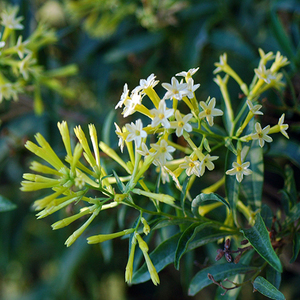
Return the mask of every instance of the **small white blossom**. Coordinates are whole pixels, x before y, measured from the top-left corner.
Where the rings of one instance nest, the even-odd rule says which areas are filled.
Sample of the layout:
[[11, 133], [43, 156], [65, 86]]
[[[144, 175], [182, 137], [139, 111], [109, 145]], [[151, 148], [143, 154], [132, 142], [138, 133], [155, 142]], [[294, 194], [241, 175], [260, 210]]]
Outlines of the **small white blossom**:
[[192, 160], [191, 157], [187, 156], [185, 157], [184, 158], [184, 163], [180, 164], [179, 167], [183, 169], [185, 169], [186, 174], [189, 176], [190, 176], [193, 174], [199, 177], [200, 177], [200, 161], [198, 160]]
[[250, 162], [247, 162], [240, 164], [236, 162], [233, 162], [232, 164], [233, 168], [229, 170], [226, 171], [226, 174], [229, 175], [236, 175], [236, 178], [238, 182], [241, 182], [243, 178], [244, 175], [249, 175], [253, 172], [247, 168], [250, 166]]
[[123, 153], [124, 143], [125, 142], [124, 138], [124, 134], [121, 130], [119, 126], [115, 123], [114, 124], [116, 129], [115, 132], [117, 135], [119, 139], [118, 146], [119, 146], [122, 153]]
[[263, 130], [261, 127], [260, 123], [257, 122], [255, 125], [255, 127], [256, 133], [252, 134], [251, 136], [252, 140], [259, 140], [259, 143], [260, 147], [263, 147], [265, 142], [272, 142], [273, 140], [270, 136], [266, 135], [268, 134], [270, 129], [270, 125], [266, 126]]
[[168, 118], [172, 116], [174, 112], [174, 109], [169, 109], [167, 108], [164, 100], [161, 100], [159, 104], [159, 105], [158, 109], [153, 108], [155, 109], [150, 110], [150, 113], [155, 116], [154, 117], [152, 120], [151, 125], [153, 127], [155, 127], [161, 124], [166, 128], [170, 128], [170, 123], [168, 119]]
[[175, 114], [176, 120], [177, 121], [174, 121], [170, 122], [171, 128], [176, 129], [176, 134], [178, 137], [182, 136], [184, 130], [187, 132], [191, 132], [192, 130], [192, 126], [187, 122], [194, 116], [190, 113], [186, 115], [182, 118], [182, 117], [179, 110], [176, 110]]
[[28, 80], [29, 78], [29, 73], [34, 73], [35, 69], [32, 67], [36, 64], [37, 60], [34, 58], [31, 57], [33, 56], [29, 54], [22, 60], [20, 62], [19, 68], [20, 72], [25, 80]]
[[155, 150], [156, 150], [155, 156], [156, 158], [163, 167], [165, 165], [167, 160], [172, 160], [173, 158], [171, 154], [170, 153], [174, 152], [176, 149], [168, 144], [166, 140], [162, 139], [159, 144], [151, 144], [151, 147]]
[[182, 76], [186, 78], [190, 78], [199, 70], [199, 66], [198, 68], [193, 68], [189, 69], [186, 73], [186, 71], [182, 71], [182, 72], [176, 74], [176, 76]]
[[18, 93], [22, 92], [22, 89], [19, 83], [6, 83], [1, 85], [0, 86], [0, 103], [4, 100], [2, 99], [10, 100], [12, 97], [14, 101], [18, 101]]
[[282, 56], [280, 52], [278, 51], [276, 54], [275, 60], [270, 69], [272, 73], [273, 72], [276, 72], [281, 68], [289, 64], [289, 62], [287, 58], [287, 57]]
[[276, 79], [276, 76], [273, 75], [270, 69], [266, 69], [265, 65], [260, 65], [259, 68], [255, 69], [254, 70], [259, 79], [265, 80], [264, 81], [268, 84], [270, 84], [272, 79]]
[[266, 55], [265, 53], [260, 47], [258, 50], [261, 58], [260, 63], [260, 65], [265, 65], [268, 61], [273, 59], [274, 57], [273, 52], [268, 52]]
[[289, 137], [286, 131], [287, 131], [287, 130], [289, 126], [288, 124], [283, 124], [285, 116], [285, 114], [282, 114], [282, 115], [279, 120], [278, 123], [280, 130], [280, 131], [285, 137], [289, 139]]
[[120, 100], [115, 107], [116, 110], [119, 106], [120, 108], [125, 104], [126, 103], [124, 102], [130, 98], [129, 96], [129, 92], [127, 83], [125, 83], [123, 88], [123, 92], [120, 98]]
[[198, 116], [200, 119], [205, 118], [210, 126], [213, 126], [214, 122], [213, 121], [213, 117], [217, 116], [221, 116], [223, 115], [223, 111], [219, 109], [214, 108], [216, 103], [216, 102], [215, 98], [210, 99], [210, 97], [208, 97], [207, 101], [209, 101], [208, 105], [203, 101], [200, 102], [200, 106], [204, 110], [200, 112]]
[[187, 88], [187, 84], [185, 83], [180, 82], [179, 84], [178, 80], [174, 77], [172, 77], [171, 82], [171, 84], [167, 83], [162, 83], [162, 85], [167, 91], [163, 98], [164, 99], [169, 99], [174, 98], [178, 100], [181, 100], [188, 92]]
[[255, 115], [262, 115], [264, 114], [260, 111], [259, 110], [261, 109], [262, 105], [256, 105], [254, 106], [252, 102], [252, 100], [251, 102], [248, 98], [247, 103], [248, 107], [251, 112]]
[[22, 38], [21, 34], [18, 38], [16, 46], [14, 47], [16, 50], [20, 59], [23, 59], [25, 53], [30, 55], [31, 51], [25, 47], [28, 43], [30, 41], [26, 41], [22, 42]]
[[124, 118], [134, 113], [136, 105], [141, 104], [142, 100], [142, 98], [141, 94], [137, 93], [132, 93], [134, 94], [131, 94], [130, 98], [126, 99], [128, 100], [124, 102], [125, 106], [122, 113]]
[[127, 141], [129, 142], [134, 140], [136, 144], [137, 148], [139, 148], [141, 144], [142, 140], [142, 139], [147, 137], [147, 135], [146, 131], [143, 130], [143, 125], [141, 119], [137, 119], [135, 125], [132, 121], [131, 124], [126, 124], [125, 126], [128, 131], [129, 134], [127, 135], [126, 140]]
[[201, 161], [199, 168], [200, 176], [202, 176], [203, 175], [205, 171], [205, 167], [210, 171], [212, 171], [215, 167], [213, 161], [218, 159], [218, 156], [210, 156], [208, 153]]
[[140, 79], [139, 86], [138, 86], [133, 90], [133, 94], [135, 92], [140, 92], [138, 91], [144, 90], [150, 87], [154, 88], [158, 83], [160, 81], [155, 80], [156, 76], [153, 74], [152, 74], [146, 79]]
[[224, 54], [220, 56], [220, 61], [217, 63], [215, 63], [216, 68], [217, 67], [213, 72], [214, 74], [218, 73], [222, 71], [225, 65], [226, 67], [227, 63], [227, 55], [225, 52]]
[[17, 14], [19, 9], [18, 6], [9, 6], [7, 9], [2, 11], [0, 15], [1, 19], [1, 24], [6, 27], [11, 28], [9, 29], [21, 30], [25, 27], [19, 23], [23, 20], [23, 17], [16, 17]]
[[192, 78], [188, 78], [187, 85], [187, 89], [188, 93], [187, 94], [188, 98], [192, 99], [194, 97], [194, 93], [200, 86], [200, 84], [198, 84], [194, 85], [194, 80]]

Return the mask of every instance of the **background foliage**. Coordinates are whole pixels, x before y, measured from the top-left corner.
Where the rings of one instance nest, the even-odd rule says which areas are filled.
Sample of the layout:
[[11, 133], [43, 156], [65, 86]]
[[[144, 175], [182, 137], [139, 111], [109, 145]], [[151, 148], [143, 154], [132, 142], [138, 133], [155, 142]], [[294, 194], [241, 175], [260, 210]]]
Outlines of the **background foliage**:
[[[208, 95], [220, 97], [217, 86], [213, 81], [214, 62], [218, 60], [219, 55], [226, 51], [233, 67], [245, 82], [249, 82], [259, 59], [258, 48], [274, 52], [278, 50], [291, 61], [286, 73], [287, 87], [282, 96], [273, 92], [266, 94], [265, 103], [266, 116], [262, 123], [276, 123], [282, 112], [286, 112], [286, 121], [290, 126], [289, 141], [275, 140], [271, 151], [267, 151], [265, 162], [266, 175], [264, 189], [264, 201], [275, 211], [282, 207], [284, 192], [290, 188], [284, 184], [284, 180], [291, 172], [283, 169], [286, 164], [294, 174], [299, 191], [300, 161], [299, 146], [300, 85], [300, 5], [298, 1], [287, 0], [277, 1], [234, 0], [220, 1], [174, 1], [170, 0], [160, 1], [38, 1], [10, 1], [20, 6], [19, 14], [24, 16], [24, 29], [21, 33], [25, 39], [33, 30], [39, 20], [46, 20], [57, 32], [58, 42], [40, 50], [38, 60], [47, 70], [75, 63], [79, 69], [78, 75], [69, 79], [68, 86], [75, 90], [77, 98], [67, 98], [47, 89], [41, 90], [45, 109], [41, 117], [34, 114], [31, 95], [21, 95], [18, 102], [2, 102], [0, 108], [1, 129], [0, 136], [0, 194], [16, 205], [16, 209], [0, 213], [0, 299], [142, 299], [187, 299], [187, 286], [191, 278], [207, 260], [214, 260], [217, 246], [210, 245], [186, 254], [182, 259], [188, 261], [194, 260], [193, 269], [176, 271], [172, 264], [160, 273], [162, 285], [155, 287], [150, 282], [130, 287], [125, 286], [123, 272], [127, 256], [126, 244], [119, 240], [103, 243], [101, 247], [87, 245], [83, 236], [70, 249], [64, 246], [65, 238], [77, 228], [75, 223], [64, 230], [52, 232], [50, 225], [58, 219], [54, 216], [37, 221], [31, 206], [38, 194], [20, 193], [19, 188], [23, 173], [27, 171], [31, 157], [23, 146], [25, 141], [32, 138], [37, 131], [41, 132], [58, 153], [63, 150], [56, 123], [66, 119], [70, 126], [79, 125], [86, 129], [88, 123], [94, 123], [105, 142], [115, 147], [117, 142], [112, 125], [117, 118], [121, 125], [123, 119], [112, 110], [118, 101], [125, 82], [130, 86], [137, 86], [139, 79], [155, 73], [162, 82], [169, 82], [169, 78], [180, 71], [201, 66], [194, 79], [202, 84], [199, 98], [206, 99]], [[292, 266], [287, 262], [283, 265], [287, 270], [282, 279], [281, 290], [289, 300], [299, 298], [300, 263], [298, 258]], [[112, 216], [103, 214], [100, 222], [91, 231], [97, 232], [97, 228], [104, 224], [109, 233], [117, 220]], [[212, 299], [212, 286], [201, 291], [193, 299]], [[244, 289], [240, 299], [264, 299], [257, 293], [252, 294], [251, 290]], [[89, 3], [99, 6], [91, 16]], [[230, 88], [233, 93], [238, 87], [233, 84]], [[80, 8], [76, 12], [76, 2]]]

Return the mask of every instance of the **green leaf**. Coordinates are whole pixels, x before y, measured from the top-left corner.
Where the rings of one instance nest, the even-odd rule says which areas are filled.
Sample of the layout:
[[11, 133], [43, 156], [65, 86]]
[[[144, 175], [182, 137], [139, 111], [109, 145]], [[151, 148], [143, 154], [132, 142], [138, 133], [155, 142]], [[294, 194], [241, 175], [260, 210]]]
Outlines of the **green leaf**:
[[287, 225], [292, 223], [300, 218], [300, 202], [298, 203], [297, 204], [293, 206], [288, 215], [285, 221]]
[[3, 196], [1, 194], [0, 197], [0, 212], [3, 212], [12, 210], [17, 208], [17, 206], [9, 200]]
[[244, 274], [252, 271], [256, 271], [258, 268], [247, 266], [247, 265], [228, 263], [222, 263], [224, 264], [219, 264], [211, 266], [202, 270], [195, 275], [192, 280], [189, 287], [188, 294], [191, 296], [193, 296], [201, 290], [206, 287], [213, 283], [208, 277], [208, 273], [212, 275], [216, 281], [220, 281], [231, 276], [239, 274]]
[[176, 269], [179, 270], [179, 266], [181, 257], [182, 257], [187, 250], [190, 242], [194, 239], [195, 235], [201, 230], [203, 230], [206, 226], [211, 224], [212, 223], [207, 223], [201, 224], [197, 223], [193, 223], [184, 231], [179, 240], [175, 254], [174, 264]]
[[227, 207], [230, 211], [230, 206], [226, 200], [222, 197], [215, 193], [208, 193], [210, 194], [201, 193], [194, 198], [192, 202], [191, 209], [194, 215], [198, 217], [199, 217], [199, 214], [198, 209], [202, 202], [209, 201], [211, 200], [220, 202], [227, 206]]
[[280, 261], [272, 246], [267, 229], [259, 212], [255, 217], [255, 224], [252, 228], [241, 230], [245, 237], [259, 254], [263, 258], [276, 270], [279, 272], [282, 272], [282, 266]]
[[300, 151], [299, 142], [295, 141], [291, 139], [281, 138], [273, 142], [267, 155], [269, 156], [276, 157], [283, 157], [288, 159], [295, 165], [299, 168], [300, 168]]
[[268, 281], [264, 278], [260, 276], [259, 276], [254, 280], [253, 285], [253, 287], [262, 294], [270, 298], [270, 299], [281, 300], [285, 300], [285, 298], [283, 294], [275, 287]]
[[278, 289], [279, 289], [281, 281], [281, 273], [280, 273], [273, 268], [269, 264], [266, 269], [266, 278], [272, 285]]
[[[237, 204], [239, 195], [239, 191], [240, 183], [237, 181], [236, 176], [228, 175], [226, 175], [225, 180], [225, 188], [226, 198], [228, 199], [232, 212], [235, 223], [236, 224], [237, 224], [237, 220], [236, 209]], [[232, 164], [235, 160], [236, 162], [236, 157], [231, 151], [227, 150], [227, 154], [225, 166], [225, 170], [228, 170], [232, 168]]]
[[271, 229], [272, 224], [273, 220], [273, 213], [270, 207], [265, 204], [263, 204], [260, 212], [262, 218], [267, 228]]
[[259, 146], [258, 139], [252, 142], [251, 150], [248, 153], [246, 161], [250, 161], [250, 167], [252, 171], [252, 174], [245, 176], [241, 184], [242, 190], [246, 196], [247, 204], [251, 206], [253, 210], [261, 208], [262, 193], [263, 187], [264, 172], [263, 153], [263, 149]]
[[[175, 260], [175, 255], [180, 237], [182, 236], [182, 233], [178, 233], [159, 245], [150, 255], [153, 264], [158, 272], [159, 272], [164, 268]], [[213, 242], [219, 239], [236, 233], [235, 231], [227, 230], [223, 230], [218, 227], [212, 223], [206, 224], [211, 226], [206, 226], [204, 230], [197, 232], [197, 233], [192, 241], [190, 241], [188, 246], [187, 251], [194, 249], [208, 243]], [[136, 284], [150, 280], [150, 275], [147, 268], [146, 264], [143, 264], [143, 266], [135, 272], [133, 276], [132, 283]]]
[[293, 263], [297, 258], [299, 254], [300, 248], [300, 233], [298, 232], [296, 232], [293, 239], [293, 256], [290, 261], [290, 263]]
[[294, 177], [294, 173], [293, 170], [290, 165], [286, 165], [285, 168], [285, 189], [287, 193], [288, 193], [290, 197], [289, 196], [292, 205], [290, 206], [294, 206], [297, 202], [297, 192], [296, 185]]

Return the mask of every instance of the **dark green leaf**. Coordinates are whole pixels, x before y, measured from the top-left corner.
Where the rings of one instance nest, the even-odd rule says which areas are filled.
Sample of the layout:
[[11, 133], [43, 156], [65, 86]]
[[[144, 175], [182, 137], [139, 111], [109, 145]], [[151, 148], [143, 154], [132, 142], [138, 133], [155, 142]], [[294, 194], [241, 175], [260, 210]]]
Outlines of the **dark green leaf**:
[[194, 223], [189, 226], [183, 233], [180, 238], [178, 242], [177, 248], [175, 254], [174, 264], [176, 269], [178, 270], [181, 257], [182, 257], [187, 250], [190, 242], [194, 239], [195, 235], [201, 230], [205, 230], [205, 227], [211, 223], [198, 224], [200, 223]]
[[294, 206], [297, 202], [297, 191], [295, 182], [293, 169], [292, 169], [290, 165], [286, 165], [285, 170], [285, 189], [289, 195], [290, 196], [291, 206]]
[[[156, 248], [150, 255], [153, 264], [158, 272], [159, 272], [169, 264], [175, 261], [175, 255], [178, 243], [182, 233], [178, 233], [165, 241]], [[197, 232], [193, 240], [189, 242], [187, 251], [194, 249], [203, 245], [217, 240], [236, 233], [235, 231], [225, 230], [221, 230], [218, 226], [211, 224], [210, 222], [211, 226], [206, 226], [204, 230]], [[147, 281], [150, 279], [150, 276], [146, 265], [144, 264], [141, 268], [134, 273], [132, 281], [135, 284]]]
[[245, 176], [241, 184], [241, 186], [246, 196], [247, 204], [251, 206], [253, 210], [261, 208], [261, 204], [264, 174], [263, 153], [263, 149], [259, 146], [258, 139], [252, 142], [251, 150], [248, 153], [246, 161], [250, 161], [250, 167], [252, 171], [252, 174]]
[[281, 273], [280, 273], [273, 268], [269, 264], [266, 269], [266, 279], [273, 285], [278, 289], [279, 289], [281, 281]]
[[121, 192], [124, 193], [125, 191], [125, 186], [122, 182], [117, 174], [113, 169], [112, 171], [114, 176], [116, 180], [117, 185]]
[[[236, 176], [228, 175], [226, 175], [225, 180], [225, 188], [226, 196], [229, 202], [232, 212], [235, 223], [236, 225], [237, 223], [236, 208], [238, 200], [240, 183], [237, 181]], [[227, 154], [225, 166], [225, 170], [228, 170], [232, 168], [232, 164], [235, 160], [236, 162], [236, 157], [231, 151], [227, 150]]]
[[281, 138], [273, 142], [269, 152], [268, 151], [268, 156], [277, 157], [284, 157], [288, 159], [299, 168], [300, 168], [300, 149], [299, 144], [297, 141], [293, 141], [292, 139]]
[[298, 203], [294, 206], [292, 208], [289, 213], [289, 214], [286, 219], [285, 221], [287, 225], [290, 224], [295, 221], [299, 219], [300, 217], [300, 202]]
[[252, 228], [241, 230], [244, 234], [245, 238], [249, 241], [254, 248], [273, 268], [279, 272], [282, 272], [282, 266], [280, 261], [272, 246], [267, 229], [259, 212], [255, 217], [255, 224]]
[[193, 199], [192, 203], [191, 208], [192, 211], [195, 216], [200, 217], [199, 214], [198, 209], [202, 202], [209, 201], [211, 200], [220, 202], [227, 206], [228, 209], [230, 209], [230, 207], [227, 201], [222, 197], [215, 193], [205, 194], [206, 193], [201, 193]]
[[269, 206], [268, 206], [265, 204], [263, 204], [260, 212], [262, 218], [265, 224], [268, 229], [271, 229], [273, 218], [273, 213]]
[[290, 261], [290, 263], [293, 263], [297, 258], [299, 254], [300, 248], [300, 233], [298, 232], [296, 232], [294, 236], [293, 243], [293, 256]]
[[270, 298], [270, 299], [281, 300], [285, 300], [285, 298], [283, 294], [275, 287], [268, 281], [264, 278], [260, 276], [259, 276], [254, 280], [253, 285], [253, 287], [262, 294]]
[[201, 290], [209, 285], [213, 283], [208, 277], [208, 273], [212, 275], [216, 281], [220, 281], [231, 276], [238, 274], [244, 274], [248, 272], [255, 271], [258, 269], [254, 267], [245, 266], [247, 265], [228, 263], [220, 264], [211, 266], [202, 270], [195, 275], [191, 282], [188, 292], [189, 296], [193, 296]]
[[3, 212], [12, 210], [17, 208], [17, 206], [9, 200], [3, 196], [1, 194], [0, 197], [0, 212]]

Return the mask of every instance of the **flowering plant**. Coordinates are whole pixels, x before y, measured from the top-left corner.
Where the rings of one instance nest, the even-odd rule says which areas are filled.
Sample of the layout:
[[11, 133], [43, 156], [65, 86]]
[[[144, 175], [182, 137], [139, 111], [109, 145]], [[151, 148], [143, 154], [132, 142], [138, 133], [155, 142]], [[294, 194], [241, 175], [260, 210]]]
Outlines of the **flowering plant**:
[[[166, 92], [161, 98], [155, 89], [159, 82], [153, 73], [130, 92], [126, 83], [121, 97], [115, 108], [122, 108], [123, 118], [139, 113], [140, 118], [121, 127], [114, 123], [121, 153], [116, 152], [110, 145], [98, 140], [95, 125], [89, 124], [89, 138], [80, 126], [75, 127], [74, 132], [78, 140], [75, 145], [66, 121], [57, 124], [67, 152], [63, 162], [40, 133], [35, 135], [37, 144], [27, 140], [25, 147], [47, 163], [33, 161], [30, 168], [43, 175], [25, 173], [21, 189], [25, 191], [50, 190], [50, 194], [33, 202], [39, 218], [43, 218], [71, 204], [77, 212], [52, 224], [53, 229], [60, 229], [81, 218], [86, 220], [64, 243], [70, 247], [95, 219], [109, 209], [115, 209], [117, 216], [123, 215], [124, 224], [117, 232], [92, 235], [87, 238], [88, 244], [95, 244], [119, 237], [127, 238], [129, 245], [128, 261], [125, 270], [125, 280], [129, 283], [139, 283], [151, 279], [155, 285], [161, 283], [158, 274], [168, 264], [173, 263], [178, 270], [184, 253], [209, 243], [224, 243], [224, 248], [216, 249], [215, 260], [220, 262], [205, 267], [194, 276], [189, 287], [189, 294], [194, 295], [206, 286], [214, 283], [233, 297], [237, 297], [239, 287], [250, 281], [256, 290], [273, 299], [285, 299], [278, 289], [283, 268], [278, 255], [289, 239], [299, 237], [299, 223], [293, 222], [299, 218], [299, 210], [294, 197], [285, 197], [290, 208], [284, 221], [280, 220], [280, 212], [273, 214], [269, 207], [262, 204], [262, 192], [264, 175], [263, 148], [272, 142], [272, 135], [280, 133], [289, 138], [287, 133], [288, 125], [284, 123], [284, 113], [279, 119], [278, 123], [262, 127], [258, 117], [262, 114], [260, 100], [261, 94], [271, 88], [279, 90], [284, 86], [280, 69], [288, 64], [288, 60], [280, 54], [266, 53], [259, 48], [260, 61], [250, 85], [246, 84], [227, 62], [226, 53], [221, 56], [214, 72], [216, 76], [215, 80], [222, 94], [222, 110], [218, 108], [216, 98], [208, 97], [206, 101], [198, 101], [195, 93], [201, 85], [195, 83], [193, 77], [199, 68], [176, 74], [169, 83], [161, 83]], [[234, 79], [241, 89], [240, 106], [233, 110], [228, 84], [230, 78]], [[218, 172], [219, 180], [199, 191], [202, 179], [213, 171]], [[139, 262], [135, 257], [137, 244], [145, 259], [145, 264], [139, 268]], [[154, 247], [150, 241], [156, 239], [156, 247], [149, 256], [149, 246]], [[295, 247], [292, 260], [296, 259], [300, 247]], [[228, 277], [231, 286], [224, 285], [221, 281]], [[266, 270], [266, 278], [259, 275]], [[218, 73], [225, 73], [223, 79]]]
[[46, 24], [40, 23], [31, 35], [25, 41], [22, 34], [17, 35], [17, 32], [23, 30], [24, 26], [21, 24], [23, 17], [21, 16], [17, 17], [19, 6], [3, 5], [1, 7], [0, 19], [1, 31], [3, 30], [3, 34], [0, 33], [0, 63], [1, 67], [0, 78], [0, 103], [4, 100], [12, 100], [17, 101], [21, 93], [33, 93], [34, 97], [34, 109], [36, 114], [42, 114], [44, 110], [42, 98], [42, 87], [46, 87], [66, 97], [75, 97], [74, 89], [62, 86], [60, 79], [77, 73], [77, 69], [76, 65], [71, 65], [47, 71], [38, 63], [38, 52], [47, 45], [54, 44], [57, 40], [55, 30], [47, 28]]

